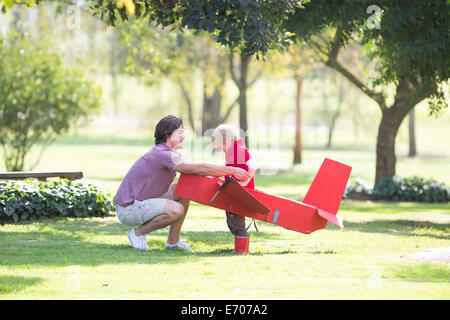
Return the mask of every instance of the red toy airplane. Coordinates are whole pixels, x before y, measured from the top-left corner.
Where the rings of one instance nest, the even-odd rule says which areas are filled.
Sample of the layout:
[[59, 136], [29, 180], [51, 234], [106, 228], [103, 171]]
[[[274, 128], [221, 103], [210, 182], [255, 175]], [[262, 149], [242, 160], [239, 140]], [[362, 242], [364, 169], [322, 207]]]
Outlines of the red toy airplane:
[[299, 202], [282, 197], [269, 194], [256, 190], [248, 189], [242, 186], [230, 177], [225, 181], [215, 177], [181, 174], [175, 192], [179, 196], [203, 204], [244, 216], [278, 225], [288, 229], [307, 234], [325, 227], [328, 221], [343, 229], [342, 220], [336, 216], [351, 170], [350, 166], [325, 158], [303, 201]]

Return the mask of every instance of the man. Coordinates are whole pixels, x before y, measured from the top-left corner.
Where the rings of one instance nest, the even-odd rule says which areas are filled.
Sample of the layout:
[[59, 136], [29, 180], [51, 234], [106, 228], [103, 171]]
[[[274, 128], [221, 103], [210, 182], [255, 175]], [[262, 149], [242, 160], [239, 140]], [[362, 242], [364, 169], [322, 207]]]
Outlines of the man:
[[250, 178], [249, 173], [240, 168], [205, 164], [191, 164], [185, 163], [181, 155], [175, 150], [183, 148], [184, 131], [182, 119], [169, 115], [160, 120], [155, 129], [155, 146], [135, 162], [124, 178], [114, 199], [118, 218], [123, 224], [140, 227], [130, 230], [128, 237], [132, 246], [138, 249], [145, 250], [149, 249], [146, 243], [146, 234], [170, 225], [168, 239], [165, 244], [166, 248], [176, 247], [186, 250], [192, 250], [189, 244], [180, 239], [181, 228], [187, 213], [190, 201], [174, 195], [176, 183], [172, 183], [177, 172], [188, 174], [217, 176], [232, 175], [238, 180], [246, 180]]

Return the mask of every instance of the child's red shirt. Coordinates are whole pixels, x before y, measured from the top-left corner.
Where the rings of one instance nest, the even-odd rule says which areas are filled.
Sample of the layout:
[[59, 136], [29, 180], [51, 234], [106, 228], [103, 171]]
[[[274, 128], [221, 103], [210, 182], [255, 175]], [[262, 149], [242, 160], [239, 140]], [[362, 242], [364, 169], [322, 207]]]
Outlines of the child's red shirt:
[[[251, 156], [248, 150], [245, 146], [243, 139], [237, 139], [232, 146], [226, 150], [225, 156], [226, 158], [226, 166], [238, 167], [243, 169], [248, 172], [249, 168], [246, 163], [251, 157]], [[252, 177], [249, 182], [246, 186], [247, 188], [254, 189], [254, 178]], [[225, 179], [229, 177], [225, 176]]]

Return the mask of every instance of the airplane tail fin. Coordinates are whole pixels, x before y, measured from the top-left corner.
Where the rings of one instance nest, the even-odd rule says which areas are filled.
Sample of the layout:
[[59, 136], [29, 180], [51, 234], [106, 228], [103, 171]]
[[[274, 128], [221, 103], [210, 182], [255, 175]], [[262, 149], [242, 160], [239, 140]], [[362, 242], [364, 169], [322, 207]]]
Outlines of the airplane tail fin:
[[343, 229], [343, 223], [341, 218], [336, 215], [351, 172], [351, 167], [336, 161], [326, 158], [325, 158], [308, 191], [303, 201], [303, 203], [317, 207], [318, 213], [321, 217]]

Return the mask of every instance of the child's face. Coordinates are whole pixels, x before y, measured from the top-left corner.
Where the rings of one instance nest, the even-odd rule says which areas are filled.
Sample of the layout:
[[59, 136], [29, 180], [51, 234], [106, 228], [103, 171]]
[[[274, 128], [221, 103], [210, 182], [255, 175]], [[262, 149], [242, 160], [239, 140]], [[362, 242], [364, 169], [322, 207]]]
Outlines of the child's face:
[[220, 149], [224, 152], [232, 145], [231, 141], [227, 141], [225, 138], [223, 141], [218, 141], [221, 139], [216, 139], [213, 143], [213, 147], [219, 149]]
[[213, 148], [220, 149], [225, 152], [226, 151], [226, 147], [225, 144], [217, 143], [219, 142], [215, 141], [212, 143], [213, 147]]

